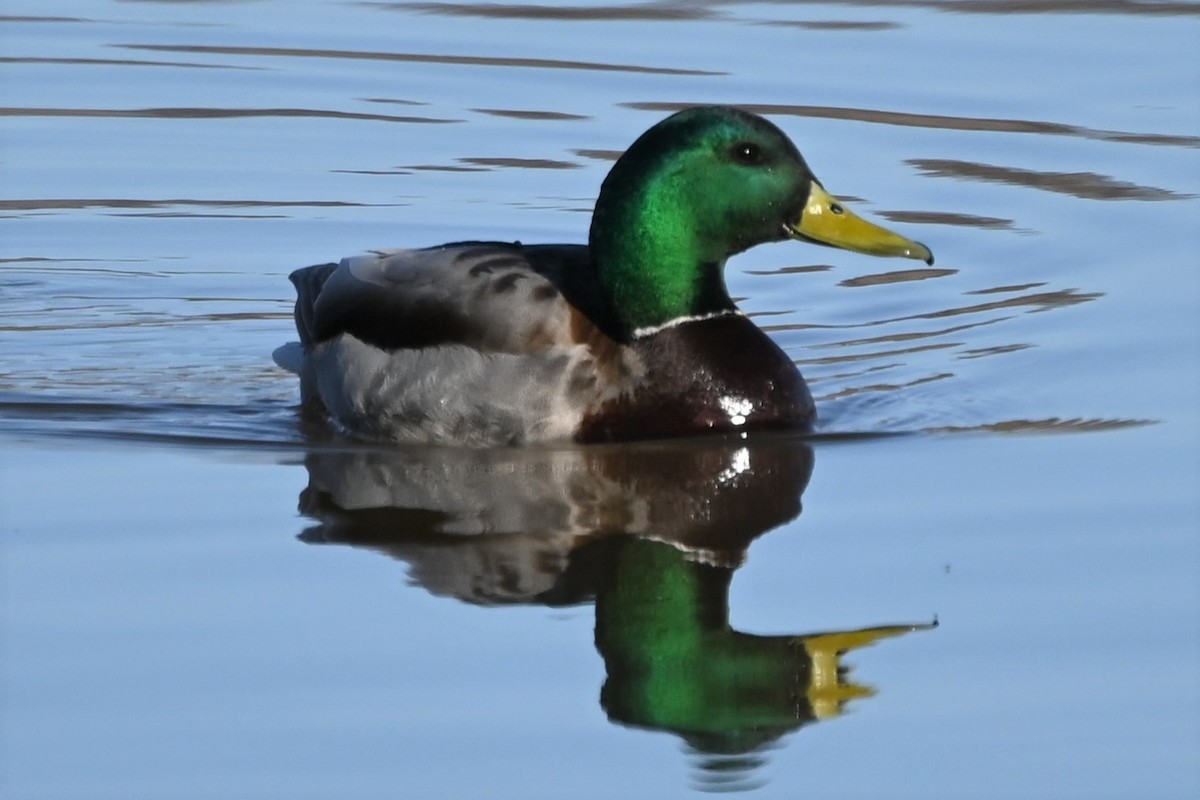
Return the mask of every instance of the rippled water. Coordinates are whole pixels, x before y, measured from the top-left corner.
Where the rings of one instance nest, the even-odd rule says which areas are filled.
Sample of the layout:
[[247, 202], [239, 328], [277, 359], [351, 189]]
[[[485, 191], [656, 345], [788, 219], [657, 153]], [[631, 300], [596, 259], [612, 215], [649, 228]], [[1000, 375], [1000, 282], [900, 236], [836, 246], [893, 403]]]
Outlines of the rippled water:
[[[1200, 788], [1200, 424], [1200, 99], [1200, 4], [1179, 2], [735, 2], [548, 5], [324, 2], [14, 2], [0, 10], [0, 505], [4, 579], [0, 785], [7, 797], [677, 796], [735, 789], [772, 797], [1192, 797]], [[292, 337], [290, 269], [368, 249], [476, 238], [582, 242], [597, 188], [610, 164], [641, 131], [677, 107], [728, 102], [766, 115], [789, 132], [829, 191], [935, 250], [930, 269], [790, 243], [760, 247], [730, 262], [730, 291], [799, 363], [819, 401], [818, 436], [488, 453], [371, 448], [298, 419], [294, 381], [271, 364], [270, 350]]]

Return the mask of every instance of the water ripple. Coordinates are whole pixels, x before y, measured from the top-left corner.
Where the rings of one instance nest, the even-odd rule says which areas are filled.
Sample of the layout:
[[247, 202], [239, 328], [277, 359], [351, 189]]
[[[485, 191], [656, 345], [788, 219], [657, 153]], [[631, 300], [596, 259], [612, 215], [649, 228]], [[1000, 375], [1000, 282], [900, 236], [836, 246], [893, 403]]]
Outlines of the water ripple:
[[130, 49], [166, 52], [261, 56], [276, 58], [285, 57], [342, 59], [491, 67], [510, 67], [632, 73], [666, 75], [718, 76], [726, 73], [703, 70], [555, 59], [477, 56], [371, 51], [268, 47], [187, 45], [118, 44], [112, 46]]
[[2, 107], [0, 111], [0, 116], [15, 117], [90, 117], [115, 118], [204, 119], [276, 117], [295, 118], [321, 118], [417, 124], [440, 124], [461, 122], [462, 120], [426, 117], [390, 115], [307, 108], [223, 108], [201, 107], [160, 107], [125, 109], [109, 108], [55, 108], [33, 107]]
[[[1026, 133], [1077, 137], [1115, 142], [1193, 148], [1200, 147], [1200, 137], [1192, 136], [1109, 131], [1056, 122], [1013, 119], [966, 117], [845, 107], [780, 104], [738, 104], [743, 109], [757, 114], [832, 119], [909, 127], [1005, 133]], [[633, 109], [660, 112], [672, 112], [697, 104], [688, 102], [631, 102], [622, 105]]]
[[1068, 172], [1038, 171], [958, 160], [938, 159], [909, 159], [905, 161], [930, 177], [944, 177], [974, 181], [1002, 183], [1075, 196], [1083, 199], [1102, 200], [1129, 200], [1156, 201], [1190, 199], [1193, 195], [1150, 186], [1144, 186], [1092, 172]]

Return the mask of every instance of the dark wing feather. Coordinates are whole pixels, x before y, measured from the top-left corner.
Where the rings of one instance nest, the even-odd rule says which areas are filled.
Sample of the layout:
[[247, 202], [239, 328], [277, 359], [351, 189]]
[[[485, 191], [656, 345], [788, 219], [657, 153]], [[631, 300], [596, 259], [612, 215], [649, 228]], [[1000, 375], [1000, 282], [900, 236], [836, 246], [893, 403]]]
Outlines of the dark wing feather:
[[584, 245], [523, 246], [518, 244], [467, 242], [420, 250], [381, 251], [295, 271], [290, 278], [297, 289], [296, 322], [305, 348], [345, 332], [384, 350], [428, 347], [458, 342], [484, 351], [521, 352], [575, 343], [573, 320], [581, 312], [590, 319], [601, 308]]
[[322, 338], [315, 331], [314, 310], [315, 302], [328, 278], [339, 265], [335, 263], [327, 263], [294, 270], [289, 277], [297, 292], [297, 298], [294, 308], [294, 319], [301, 343], [306, 350]]

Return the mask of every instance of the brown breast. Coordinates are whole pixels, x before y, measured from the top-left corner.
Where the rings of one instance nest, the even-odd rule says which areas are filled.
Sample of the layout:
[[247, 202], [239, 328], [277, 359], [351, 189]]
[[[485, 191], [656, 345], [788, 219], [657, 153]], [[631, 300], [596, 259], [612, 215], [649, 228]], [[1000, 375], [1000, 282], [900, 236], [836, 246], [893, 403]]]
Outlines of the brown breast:
[[764, 333], [740, 313], [679, 324], [636, 340], [631, 344], [645, 369], [638, 383], [619, 397], [599, 404], [586, 415], [575, 438], [580, 442], [615, 441], [683, 436], [715, 431], [767, 429], [810, 429], [816, 415], [812, 397], [794, 362]]

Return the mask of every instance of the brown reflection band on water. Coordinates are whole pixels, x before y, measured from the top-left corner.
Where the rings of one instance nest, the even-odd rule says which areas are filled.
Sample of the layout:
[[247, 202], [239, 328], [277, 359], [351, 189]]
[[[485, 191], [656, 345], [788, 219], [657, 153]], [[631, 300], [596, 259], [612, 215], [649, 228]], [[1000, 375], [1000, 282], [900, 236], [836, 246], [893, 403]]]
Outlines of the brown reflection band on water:
[[540, 169], [580, 169], [582, 165], [573, 162], [548, 159], [539, 159], [504, 157], [464, 157], [455, 160], [467, 164], [482, 167], [511, 168]]
[[1030, 283], [1007, 285], [976, 290], [971, 290], [964, 293], [969, 295], [980, 295], [1017, 292], [1040, 287], [1047, 284], [1044, 282], [1028, 282]]
[[262, 207], [312, 207], [317, 208], [340, 207], [363, 207], [370, 204], [342, 201], [289, 201], [233, 200], [165, 199], [157, 200], [117, 198], [48, 198], [44, 199], [22, 199], [0, 200], [0, 211], [57, 210], [96, 208], [131, 209], [153, 209], [189, 206], [227, 208]]
[[821, 365], [860, 362], [879, 359], [955, 348], [961, 346], [962, 342], [948, 342], [885, 350], [859, 354], [822, 357], [796, 360], [797, 365]]
[[877, 383], [847, 388], [834, 392], [818, 396], [817, 401], [826, 402], [866, 393], [897, 391], [955, 377], [953, 373], [943, 372], [930, 375], [899, 383]]
[[1195, 196], [1156, 187], [1143, 186], [1092, 172], [1045, 172], [966, 161], [939, 159], [909, 159], [905, 161], [927, 175], [975, 181], [1001, 183], [1071, 195], [1082, 199], [1105, 200], [1133, 200], [1156, 201], [1188, 199]]
[[373, 51], [260, 47], [194, 45], [116, 44], [111, 46], [131, 49], [164, 52], [199, 53], [279, 57], [321, 58], [390, 61], [450, 65], [539, 68], [648, 74], [702, 76], [722, 76], [728, 73], [715, 71], [552, 59], [401, 53]]
[[94, 20], [84, 18], [72, 17], [46, 16], [30, 16], [0, 15], [0, 23], [73, 23], [94, 22]]
[[1103, 292], [1082, 292], [1073, 288], [1063, 290], [1029, 293], [994, 301], [944, 309], [935, 311], [877, 320], [837, 324], [791, 324], [760, 327], [768, 333], [814, 329], [834, 330], [867, 328], [901, 322], [925, 319], [939, 319], [1012, 308], [1032, 307], [1031, 311], [1045, 311], [1053, 308], [1066, 307], [1096, 300], [1103, 296]]
[[491, 167], [480, 166], [423, 164], [417, 165], [405, 165], [389, 171], [359, 171], [345, 170], [354, 174], [409, 174], [414, 171], [461, 173], [486, 172], [491, 171]]
[[1158, 424], [1159, 420], [1147, 419], [1063, 418], [1052, 417], [1038, 420], [1010, 420], [1001, 422], [968, 426], [947, 426], [926, 428], [925, 432], [942, 433], [977, 432], [1010, 433], [1076, 433], [1120, 429]]
[[857, 287], [906, 282], [936, 278], [957, 274], [959, 270], [951, 269], [942, 269], [926, 268], [920, 269], [900, 270], [861, 276], [840, 281], [839, 285], [849, 287]]
[[1033, 348], [1035, 345], [1028, 343], [1016, 343], [1012, 344], [965, 350], [955, 358], [962, 360], [969, 360], [994, 355], [999, 355], [1011, 353]]
[[[715, 5], [736, 6], [738, 2], [703, 4], [666, 0], [636, 5], [567, 6], [523, 4], [480, 3], [455, 4], [442, 2], [409, 3], [395, 2], [368, 2], [360, 4], [396, 11], [413, 11], [442, 15], [502, 19], [581, 21], [667, 21], [715, 19], [725, 15], [710, 7]], [[864, 7], [925, 8], [954, 13], [1007, 14], [1088, 13], [1155, 15], [1200, 15], [1200, 8], [1195, 3], [1164, 0], [837, 0], [839, 5]], [[830, 0], [782, 0], [785, 5], [831, 5]]]
[[[873, 337], [863, 337], [823, 343], [825, 349], [868, 348], [867, 352], [844, 352], [833, 355], [798, 359], [794, 362], [802, 367], [848, 364], [870, 365], [856, 372], [809, 380], [813, 385], [830, 380], [846, 381], [903, 363], [905, 356], [926, 352], [964, 348], [966, 340], [944, 341], [900, 347], [896, 345], [935, 338], [939, 339], [971, 329], [996, 324], [1012, 316], [992, 316], [967, 323], [934, 330], [888, 333]], [[774, 332], [816, 328], [827, 329], [847, 329], [866, 328], [902, 322], [939, 319], [1030, 306], [1031, 313], [1090, 301], [1101, 297], [1103, 293], [1084, 293], [1074, 289], [1067, 290], [1029, 293], [989, 302], [887, 319], [837, 325], [791, 325], [761, 326], [766, 332]], [[904, 383], [874, 383], [851, 387], [816, 397], [821, 402], [869, 392], [897, 391], [922, 383], [953, 377], [955, 373], [946, 371]], [[1026, 343], [1014, 343], [988, 348], [962, 349], [955, 357], [959, 359], [969, 359], [1020, 351], [1035, 345]], [[1026, 287], [998, 287], [984, 292], [1018, 291]]]
[[810, 265], [800, 265], [784, 266], [776, 269], [758, 270], [745, 270], [743, 274], [759, 276], [772, 276], [794, 274], [804, 274], [831, 271], [835, 268], [831, 265], [823, 264], [812, 264]]
[[1095, 300], [1103, 296], [1101, 292], [1081, 292], [1076, 289], [1061, 290], [1028, 294], [990, 302], [901, 317], [873, 324], [918, 319], [934, 319], [974, 313], [1026, 306], [1033, 306], [1035, 311], [1043, 311], [1051, 308], [1071, 306]]
[[[102, 258], [83, 258], [79, 257], [63, 258], [35, 257], [15, 257], [13, 258], [0, 258], [0, 264], [22, 264], [31, 265], [18, 270], [25, 274], [52, 273], [56, 275], [69, 274], [100, 275], [114, 277], [130, 277], [134, 278], [153, 277], [160, 277], [170, 274], [181, 274], [174, 271], [136, 270], [125, 270], [108, 267], [64, 267], [56, 266], [51, 270], [41, 270], [32, 265], [49, 264], [55, 265], [99, 263], [103, 264], [122, 263], [144, 263], [151, 259], [127, 258], [116, 259]], [[13, 282], [5, 280], [5, 285], [11, 286]], [[205, 274], [218, 274], [206, 272]]]
[[349, 112], [321, 109], [285, 108], [229, 108], [173, 107], [130, 109], [4, 107], [0, 109], [0, 117], [89, 117], [114, 118], [203, 119], [246, 118], [250, 117], [327, 118], [404, 123], [433, 124], [461, 122], [462, 120]]
[[895, 223], [926, 224], [933, 224], [968, 227], [987, 229], [1013, 229], [1016, 221], [1008, 219], [949, 212], [882, 211], [873, 212]]
[[554, 121], [578, 121], [590, 119], [588, 116], [561, 112], [507, 109], [474, 108], [470, 111], [488, 115], [523, 120]]
[[[1117, 142], [1184, 147], [1200, 147], [1200, 137], [1192, 136], [1135, 133], [1099, 130], [1062, 123], [1009, 119], [977, 118], [841, 107], [780, 104], [738, 104], [744, 110], [762, 115], [775, 115], [833, 119], [911, 127], [1009, 133], [1028, 133], [1071, 136]], [[630, 102], [621, 105], [632, 109], [663, 112], [672, 112], [697, 104], [674, 102]]]
[[933, 330], [901, 332], [877, 336], [842, 340], [828, 343], [828, 347], [853, 347], [879, 344], [911, 341], [928, 338], [941, 337], [991, 325], [1000, 320], [994, 319], [980, 321]]
[[368, 102], [382, 104], [390, 104], [412, 106], [424, 106], [429, 104], [424, 102], [397, 98], [389, 98], [368, 97], [361, 98], [364, 102]]
[[505, 157], [463, 157], [456, 159], [456, 164], [416, 164], [399, 166], [393, 170], [372, 171], [354, 170], [336, 170], [340, 172], [349, 172], [355, 174], [407, 174], [417, 171], [460, 173], [473, 172], [486, 172], [496, 169], [506, 169], [513, 168], [543, 170], [561, 170], [582, 168], [581, 164], [563, 160]]
[[33, 64], [87, 66], [142, 66], [211, 69], [261, 70], [265, 68], [258, 67], [200, 63], [196, 62], [140, 60], [134, 59], [69, 58], [41, 57], [27, 57], [1, 56], [0, 64]]
[[[1090, 14], [1099, 13], [1141, 15], [1200, 15], [1200, 6], [1193, 2], [1165, 0], [885, 0], [838, 0], [839, 5], [864, 7], [925, 8], [958, 13], [1003, 14], [1015, 15], [1061, 13], [1077, 13]], [[784, 0], [788, 5], [829, 5], [831, 0]]]
[[[878, 336], [850, 338], [822, 343], [822, 349], [843, 351], [833, 355], [795, 359], [800, 367], [854, 364], [862, 367], [851, 372], [810, 378], [810, 384], [814, 386], [823, 382], [855, 379], [905, 363], [903, 357], [926, 352], [961, 349], [969, 339], [897, 346], [929, 339], [940, 339], [973, 329], [996, 324], [1008, 319], [1012, 315], [993, 315], [970, 322], [928, 330], [886, 333]], [[810, 329], [858, 329], [892, 324], [984, 313], [1007, 308], [1032, 306], [1031, 311], [1044, 311], [1054, 307], [1063, 307], [1097, 299], [1103, 293], [1081, 293], [1073, 289], [1063, 291], [1030, 293], [990, 302], [888, 319], [836, 325], [791, 324], [759, 326], [769, 333]], [[941, 372], [904, 383], [871, 383], [817, 396], [822, 402], [863, 393], [893, 391], [954, 376], [954, 372]], [[988, 348], [964, 349], [954, 356], [961, 360], [1014, 352], [1035, 346], [1027, 343], [1015, 343]], [[1023, 291], [1043, 284], [1030, 284], [1022, 287], [998, 287], [969, 294]], [[843, 352], [848, 348], [868, 348], [867, 352]]]
[[903, 27], [900, 23], [885, 21], [855, 21], [849, 20], [813, 21], [772, 20], [756, 23], [758, 24], [783, 27], [797, 27], [808, 30], [833, 31], [876, 31], [897, 29]]
[[624, 152], [620, 150], [594, 149], [573, 149], [569, 151], [581, 157], [597, 160], [615, 162]]
[[507, 19], [578, 21], [672, 21], [710, 19], [720, 16], [717, 12], [698, 3], [667, 2], [632, 5], [566, 6], [521, 4], [475, 3], [458, 4], [430, 2], [406, 3], [371, 2], [362, 4], [391, 10], [408, 12], [413, 11], [439, 15]]
[[[277, 312], [244, 312], [185, 314], [165, 314], [118, 321], [105, 321], [99, 320], [67, 323], [11, 324], [0, 324], [0, 332], [9, 333], [16, 332], [27, 333], [38, 332], [114, 330], [171, 327], [187, 324], [217, 322], [272, 320], [293, 320], [293, 312], [289, 309]], [[56, 311], [66, 311], [77, 312], [81, 309], [77, 305], [69, 308], [57, 309], [44, 309], [44, 313], [50, 314]]]

